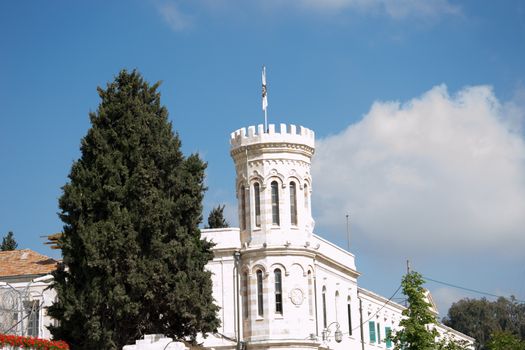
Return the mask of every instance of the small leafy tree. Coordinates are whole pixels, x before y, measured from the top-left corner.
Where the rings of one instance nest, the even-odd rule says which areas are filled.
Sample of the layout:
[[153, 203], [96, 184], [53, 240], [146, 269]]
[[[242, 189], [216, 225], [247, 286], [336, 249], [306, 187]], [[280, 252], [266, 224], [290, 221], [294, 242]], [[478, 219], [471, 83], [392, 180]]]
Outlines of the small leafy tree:
[[208, 224], [206, 228], [214, 229], [215, 228], [225, 228], [229, 227], [229, 223], [225, 220], [223, 210], [224, 212], [225, 205], [217, 205], [219, 206], [213, 208], [210, 213], [208, 217]]
[[18, 246], [18, 244], [14, 238], [14, 235], [12, 231], [9, 231], [3, 238], [2, 243], [0, 246], [0, 250], [3, 251], [8, 251], [15, 250]]
[[487, 344], [487, 348], [491, 350], [525, 350], [525, 342], [522, 341], [516, 336], [510, 332], [506, 331], [502, 331], [493, 333], [490, 340]]
[[435, 314], [430, 310], [431, 305], [427, 300], [426, 295], [426, 291], [422, 286], [424, 281], [420, 273], [412, 272], [404, 276], [402, 280], [402, 285], [403, 293], [407, 296], [408, 306], [402, 313], [406, 317], [402, 319], [399, 324], [402, 328], [390, 337], [395, 346], [394, 350], [466, 350], [470, 349], [468, 342], [461, 340], [457, 340], [446, 334], [441, 336], [435, 327], [437, 320]]
[[436, 338], [439, 334], [437, 330], [431, 326], [437, 322], [435, 315], [430, 310], [430, 304], [425, 298], [425, 290], [422, 286], [424, 282], [420, 273], [412, 272], [405, 275], [402, 280], [403, 293], [407, 296], [408, 302], [408, 307], [402, 313], [405, 317], [400, 322], [401, 329], [394, 334], [392, 340], [395, 345], [395, 350], [435, 350], [437, 347]]
[[470, 345], [467, 341], [463, 340], [457, 340], [446, 336], [437, 342], [437, 349], [440, 350], [469, 350], [471, 349]]

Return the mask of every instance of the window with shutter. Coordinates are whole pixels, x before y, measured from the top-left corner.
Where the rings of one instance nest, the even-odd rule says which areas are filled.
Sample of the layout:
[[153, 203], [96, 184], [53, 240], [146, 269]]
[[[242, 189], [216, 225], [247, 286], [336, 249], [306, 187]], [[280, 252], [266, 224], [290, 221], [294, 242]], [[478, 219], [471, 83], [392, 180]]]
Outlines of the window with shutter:
[[375, 343], [376, 341], [376, 333], [375, 322], [373, 321], [369, 321], [369, 333], [370, 343]]

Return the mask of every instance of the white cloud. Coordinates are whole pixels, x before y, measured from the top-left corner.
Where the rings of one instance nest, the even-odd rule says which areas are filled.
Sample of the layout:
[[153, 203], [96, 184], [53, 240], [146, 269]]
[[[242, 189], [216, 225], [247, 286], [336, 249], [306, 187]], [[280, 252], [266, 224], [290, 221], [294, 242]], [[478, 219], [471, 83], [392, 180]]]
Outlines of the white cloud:
[[459, 6], [453, 5], [446, 0], [301, 0], [295, 1], [273, 0], [258, 1], [232, 0], [152, 0], [157, 10], [165, 22], [175, 31], [182, 31], [192, 26], [197, 18], [188, 15], [187, 10], [203, 15], [236, 17], [252, 15], [261, 16], [267, 15], [272, 16], [278, 13], [298, 12], [330, 15], [354, 11], [360, 13], [384, 15], [397, 20], [412, 18], [418, 18], [429, 19], [438, 18], [444, 15], [456, 15], [461, 13]]
[[[362, 120], [337, 134], [318, 141], [315, 158], [313, 162], [314, 192], [318, 225], [335, 231], [345, 213], [351, 213], [353, 227], [377, 245], [391, 252], [403, 253], [408, 250], [425, 254], [439, 250], [457, 252], [489, 252], [502, 255], [522, 255], [525, 238], [525, 141], [515, 124], [522, 124], [525, 111], [518, 103], [500, 103], [488, 86], [467, 87], [451, 97], [442, 84], [403, 105], [397, 102], [376, 102]], [[510, 110], [513, 114], [510, 120], [506, 115]]]
[[154, 2], [157, 10], [163, 19], [169, 26], [172, 30], [177, 31], [182, 31], [192, 26], [192, 17], [182, 12], [179, 5], [174, 1], [169, 1], [165, 0]]

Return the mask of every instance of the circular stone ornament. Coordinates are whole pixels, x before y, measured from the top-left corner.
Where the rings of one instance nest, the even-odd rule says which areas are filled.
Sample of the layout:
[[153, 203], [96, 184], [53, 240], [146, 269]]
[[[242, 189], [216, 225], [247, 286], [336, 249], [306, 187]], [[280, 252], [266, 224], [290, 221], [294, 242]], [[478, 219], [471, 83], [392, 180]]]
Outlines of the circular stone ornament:
[[299, 288], [295, 288], [291, 290], [290, 294], [290, 298], [293, 304], [297, 305], [301, 305], [302, 304], [304, 299], [304, 295], [303, 291]]

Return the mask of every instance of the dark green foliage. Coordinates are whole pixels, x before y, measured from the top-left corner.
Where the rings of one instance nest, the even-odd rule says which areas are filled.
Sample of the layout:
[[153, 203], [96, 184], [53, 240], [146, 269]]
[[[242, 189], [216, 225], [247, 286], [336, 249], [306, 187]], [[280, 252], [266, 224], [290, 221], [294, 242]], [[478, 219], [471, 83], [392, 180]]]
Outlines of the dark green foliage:
[[14, 235], [12, 231], [9, 231], [3, 238], [2, 243], [0, 246], [0, 250], [3, 251], [8, 251], [15, 250], [19, 246], [14, 238]]
[[404, 276], [402, 282], [403, 293], [407, 296], [409, 306], [401, 313], [407, 317], [400, 321], [401, 330], [397, 331], [392, 338], [396, 350], [435, 350], [437, 346], [435, 339], [439, 333], [434, 328], [428, 329], [426, 325], [434, 324], [437, 322], [435, 316], [430, 310], [430, 305], [425, 298], [425, 290], [422, 286], [424, 282], [421, 275], [416, 272], [411, 272]]
[[507, 331], [499, 332], [492, 334], [491, 339], [487, 344], [487, 348], [490, 350], [525, 350], [525, 342], [520, 340], [517, 336]]
[[215, 228], [225, 228], [229, 227], [229, 223], [225, 220], [223, 212], [225, 207], [225, 205], [221, 206], [222, 205], [218, 205], [218, 206], [213, 208], [210, 213], [208, 217], [208, 224], [206, 228], [214, 229]]
[[54, 287], [58, 294], [58, 300], [49, 310], [49, 314], [60, 322], [59, 326], [50, 328], [54, 337], [68, 341], [74, 349], [119, 349], [148, 333], [161, 333], [176, 338], [188, 337], [194, 340], [197, 333], [215, 331], [219, 324], [216, 314], [218, 309], [212, 298], [211, 274], [203, 269], [212, 256], [211, 243], [201, 239], [198, 226], [202, 219], [203, 184], [205, 165], [196, 154], [185, 158], [180, 150], [180, 141], [167, 118], [167, 111], [160, 103], [160, 95], [157, 91], [158, 83], [151, 86], [135, 71], [130, 73], [124, 70], [104, 89], [98, 89], [101, 100], [97, 112], [90, 114], [91, 128], [81, 142], [81, 157], [73, 165], [59, 202], [64, 229], [60, 242], [65, 267], [54, 273]]
[[495, 301], [489, 301], [485, 298], [479, 299], [463, 299], [453, 304], [450, 308], [447, 316], [443, 320], [444, 324], [468, 335], [476, 339], [476, 349], [483, 350], [488, 350], [487, 346], [492, 334], [496, 334], [499, 332], [509, 332], [517, 335], [519, 339], [525, 340], [525, 305], [517, 302], [512, 296], [510, 299], [504, 298], [500, 298]]

